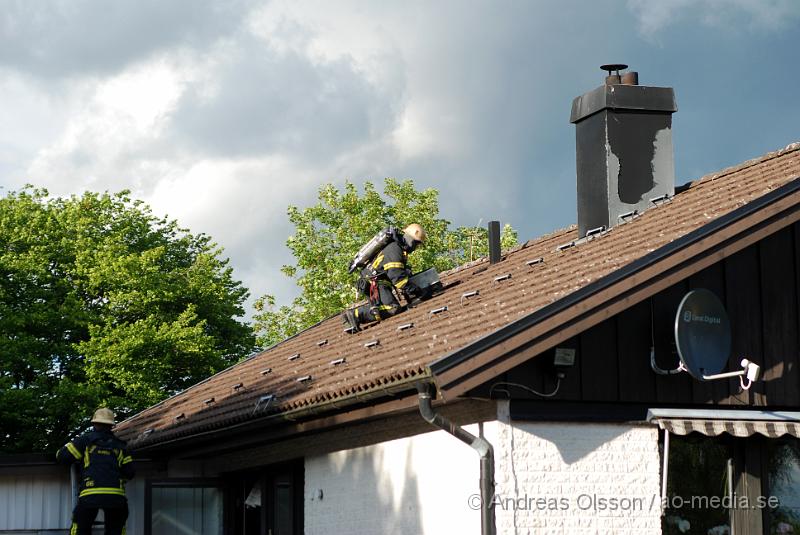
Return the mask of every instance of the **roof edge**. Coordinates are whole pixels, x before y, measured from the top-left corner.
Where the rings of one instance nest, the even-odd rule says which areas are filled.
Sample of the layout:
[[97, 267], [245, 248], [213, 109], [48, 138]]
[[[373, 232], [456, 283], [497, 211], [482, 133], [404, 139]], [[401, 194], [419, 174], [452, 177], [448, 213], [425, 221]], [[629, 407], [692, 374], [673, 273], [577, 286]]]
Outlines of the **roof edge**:
[[313, 419], [323, 415], [328, 415], [339, 409], [347, 408], [362, 402], [372, 401], [381, 397], [392, 397], [404, 391], [410, 391], [419, 383], [431, 383], [433, 380], [426, 368], [424, 372], [393, 383], [374, 387], [363, 392], [357, 393], [338, 399], [332, 399], [282, 412], [275, 413], [258, 419], [252, 419], [232, 425], [221, 425], [215, 428], [178, 436], [162, 441], [154, 439], [138, 447], [135, 439], [128, 442], [128, 447], [137, 454], [154, 452], [175, 447], [182, 443], [200, 438], [213, 438], [216, 434], [244, 433], [255, 427], [269, 426], [277, 422], [282, 423], [293, 422], [309, 417]]
[[11, 466], [17, 467], [20, 466], [56, 466], [57, 462], [54, 454], [46, 453], [23, 453], [19, 454], [0, 454], [0, 468]]
[[136, 418], [149, 411], [161, 406], [171, 400], [204, 384], [218, 376], [227, 372], [247, 361], [255, 358], [293, 339], [307, 331], [317, 327], [322, 323], [336, 316], [337, 315], [331, 315], [304, 329], [287, 338], [280, 341], [266, 348], [260, 349], [240, 360], [188, 387], [128, 417], [124, 420], [116, 424], [115, 428]]

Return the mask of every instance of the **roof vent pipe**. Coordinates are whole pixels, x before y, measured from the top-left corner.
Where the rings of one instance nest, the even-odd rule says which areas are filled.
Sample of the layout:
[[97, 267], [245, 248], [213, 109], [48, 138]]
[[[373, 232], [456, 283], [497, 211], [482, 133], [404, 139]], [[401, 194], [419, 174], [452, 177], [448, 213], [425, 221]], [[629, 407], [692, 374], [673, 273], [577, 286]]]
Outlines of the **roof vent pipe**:
[[624, 73], [621, 77], [621, 83], [624, 85], [638, 85], [638, 72], [632, 71], [628, 71], [630, 72]]
[[490, 221], [488, 224], [488, 233], [489, 255], [490, 263], [494, 264], [499, 262], [501, 258], [500, 229], [500, 225], [499, 221]]

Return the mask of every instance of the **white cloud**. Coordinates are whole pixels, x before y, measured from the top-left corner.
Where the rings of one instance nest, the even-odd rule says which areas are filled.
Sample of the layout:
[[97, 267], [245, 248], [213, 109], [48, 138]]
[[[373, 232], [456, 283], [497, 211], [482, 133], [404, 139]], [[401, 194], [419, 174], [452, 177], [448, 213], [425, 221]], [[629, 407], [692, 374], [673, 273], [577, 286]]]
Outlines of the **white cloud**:
[[[305, 172], [289, 161], [281, 157], [265, 157], [250, 159], [209, 159], [197, 161], [162, 178], [152, 192], [147, 196], [149, 204], [158, 212], [168, 214], [197, 231], [211, 234], [226, 248], [243, 252], [249, 248], [254, 255], [260, 253], [265, 247], [262, 239], [256, 237], [265, 235], [264, 230], [278, 226], [284, 227], [286, 208], [296, 198], [298, 191], [306, 190], [313, 185], [312, 173]], [[248, 264], [253, 259], [242, 257], [242, 264]], [[269, 241], [274, 237], [268, 233]]]
[[111, 113], [126, 118], [126, 128], [133, 128], [133, 133], [139, 135], [158, 127], [163, 118], [172, 110], [182, 92], [183, 80], [179, 69], [161, 60], [127, 71], [99, 85], [96, 97], [96, 103], [106, 113]]
[[116, 190], [126, 188], [148, 190], [160, 176], [151, 174], [164, 164], [159, 157], [163, 129], [187, 81], [186, 71], [166, 61], [158, 60], [139, 64], [113, 77], [87, 80], [81, 84], [85, 87], [65, 104], [70, 112], [57, 140], [44, 146], [33, 159], [26, 175], [38, 184], [46, 185], [55, 193], [66, 193], [85, 189]]
[[297, 190], [312, 189], [310, 173], [305, 173], [280, 157], [251, 159], [210, 159], [198, 161], [162, 177], [154, 191], [145, 197], [156, 213], [167, 214], [195, 232], [210, 234], [225, 250], [225, 255], [233, 259], [237, 275], [254, 293], [252, 299], [267, 291], [277, 294], [286, 301], [294, 294], [278, 271], [281, 265], [291, 260], [282, 244], [290, 230], [286, 220], [286, 207], [297, 200]]
[[[55, 1], [51, 12], [29, 2], [12, 2], [0, 16], [0, 110], [6, 127], [0, 134], [0, 182], [11, 188], [28, 181], [59, 194], [127, 189], [193, 231], [207, 233], [223, 246], [239, 276], [256, 296], [270, 291], [284, 301], [296, 291], [278, 269], [291, 259], [284, 245], [289, 232], [286, 205], [310, 206], [321, 183], [371, 180], [380, 185], [384, 177], [413, 178], [418, 186], [439, 188], [442, 215], [460, 225], [499, 218], [520, 228], [522, 238], [572, 222], [574, 210], [574, 130], [567, 120], [571, 98], [602, 82], [599, 64], [618, 59], [620, 51], [639, 50], [654, 62], [669, 62], [668, 54], [647, 45], [633, 32], [609, 32], [609, 27], [638, 23], [644, 33], [665, 34], [676, 22], [695, 17], [708, 26], [751, 18], [758, 28], [781, 28], [796, 16], [793, 2], [764, 3], [699, 1], [588, 3], [581, 0], [465, 4], [456, 0], [436, 2], [293, 1], [196, 3], [192, 1], [118, 0], [115, 10], [98, 10], [99, 0]], [[685, 73], [687, 58], [676, 58]]]
[[[257, 296], [269, 291], [285, 298], [295, 292], [277, 268], [291, 259], [283, 244], [290, 230], [285, 214], [288, 204], [309, 205], [321, 183], [371, 180], [379, 184], [385, 176], [415, 179], [420, 187], [437, 186], [442, 192], [443, 215], [464, 225], [492, 217], [483, 210], [507, 211], [515, 192], [508, 144], [492, 145], [499, 132], [509, 137], [519, 125], [495, 123], [504, 116], [483, 111], [489, 100], [507, 97], [508, 90], [474, 76], [475, 63], [454, 62], [450, 54], [484, 48], [472, 38], [493, 11], [489, 5], [468, 15], [455, 15], [448, 5], [414, 4], [411, 9], [372, 3], [339, 4], [274, 1], [253, 12], [241, 10], [242, 24], [227, 23], [227, 34], [212, 25], [203, 27], [210, 42], [184, 41], [155, 47], [123, 48], [117, 63], [75, 63], [58, 83], [72, 89], [57, 134], [42, 144], [26, 168], [28, 178], [60, 195], [89, 189], [117, 191], [125, 188], [194, 231], [210, 234], [224, 247], [239, 275]], [[525, 35], [528, 25], [505, 14], [505, 21], [489, 33]], [[45, 47], [43, 53], [52, 59], [26, 71], [41, 74], [60, 57], [58, 49]], [[498, 58], [482, 52], [470, 58], [494, 66]], [[65, 48], [77, 46], [68, 35], [59, 34]], [[72, 35], [78, 44], [86, 38]]]
[[750, 31], [782, 31], [792, 26], [800, 16], [800, 2], [793, 0], [628, 0], [628, 5], [638, 20], [640, 34], [651, 39], [671, 25], [685, 20], [696, 21], [708, 27], [746, 29]]
[[27, 0], [5, 0], [0, 15], [0, 63], [44, 79], [77, 78], [88, 75], [107, 75], [116, 73], [134, 63], [158, 54], [165, 49], [187, 48], [192, 49], [202, 48], [236, 31], [253, 4], [251, 0], [220, 0], [213, 2], [199, 2], [192, 0], [145, 0], [108, 2], [103, 0], [53, 0], [46, 2], [31, 2]]
[[[488, 82], [473, 78], [469, 63], [447, 55], [455, 49], [467, 56], [484, 45], [474, 38], [489, 17], [496, 16], [496, 25], [490, 32], [498, 31], [509, 22], [506, 14], [499, 13], [490, 5], [473, 7], [468, 14], [459, 14], [452, 3], [409, 3], [402, 6], [390, 3], [347, 1], [334, 4], [322, 1], [293, 2], [289, 0], [275, 0], [250, 16], [250, 26], [258, 35], [276, 49], [294, 51], [318, 66], [346, 60], [370, 84], [393, 98], [393, 106], [398, 115], [388, 132], [389, 140], [402, 158], [411, 159], [434, 156], [456, 158], [464, 157], [471, 149], [471, 122], [474, 118], [470, 91]], [[495, 58], [481, 57], [482, 61], [491, 61]]]

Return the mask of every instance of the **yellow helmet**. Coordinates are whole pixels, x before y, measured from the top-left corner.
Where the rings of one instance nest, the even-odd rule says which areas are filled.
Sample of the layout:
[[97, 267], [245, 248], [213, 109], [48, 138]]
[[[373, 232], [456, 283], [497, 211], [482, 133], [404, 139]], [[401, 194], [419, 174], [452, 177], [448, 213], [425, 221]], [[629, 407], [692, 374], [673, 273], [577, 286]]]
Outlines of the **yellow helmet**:
[[404, 234], [408, 235], [416, 241], [420, 243], [424, 243], [426, 241], [427, 235], [425, 231], [419, 224], [414, 223], [407, 226], [404, 230]]
[[115, 415], [110, 409], [103, 407], [96, 410], [91, 420], [92, 423], [99, 423], [113, 425], [115, 424]]

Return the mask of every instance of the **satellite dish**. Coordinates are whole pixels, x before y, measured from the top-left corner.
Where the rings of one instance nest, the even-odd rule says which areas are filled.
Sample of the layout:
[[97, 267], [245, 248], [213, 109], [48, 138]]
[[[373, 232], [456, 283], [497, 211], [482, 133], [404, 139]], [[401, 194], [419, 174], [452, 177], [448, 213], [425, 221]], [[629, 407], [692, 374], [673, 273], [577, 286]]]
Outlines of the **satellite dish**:
[[674, 328], [677, 348], [682, 367], [694, 378], [701, 381], [710, 380], [711, 376], [719, 374], [725, 368], [731, 352], [731, 333], [730, 322], [724, 306], [714, 293], [705, 289], [696, 289], [687, 293], [682, 300], [677, 311]]

